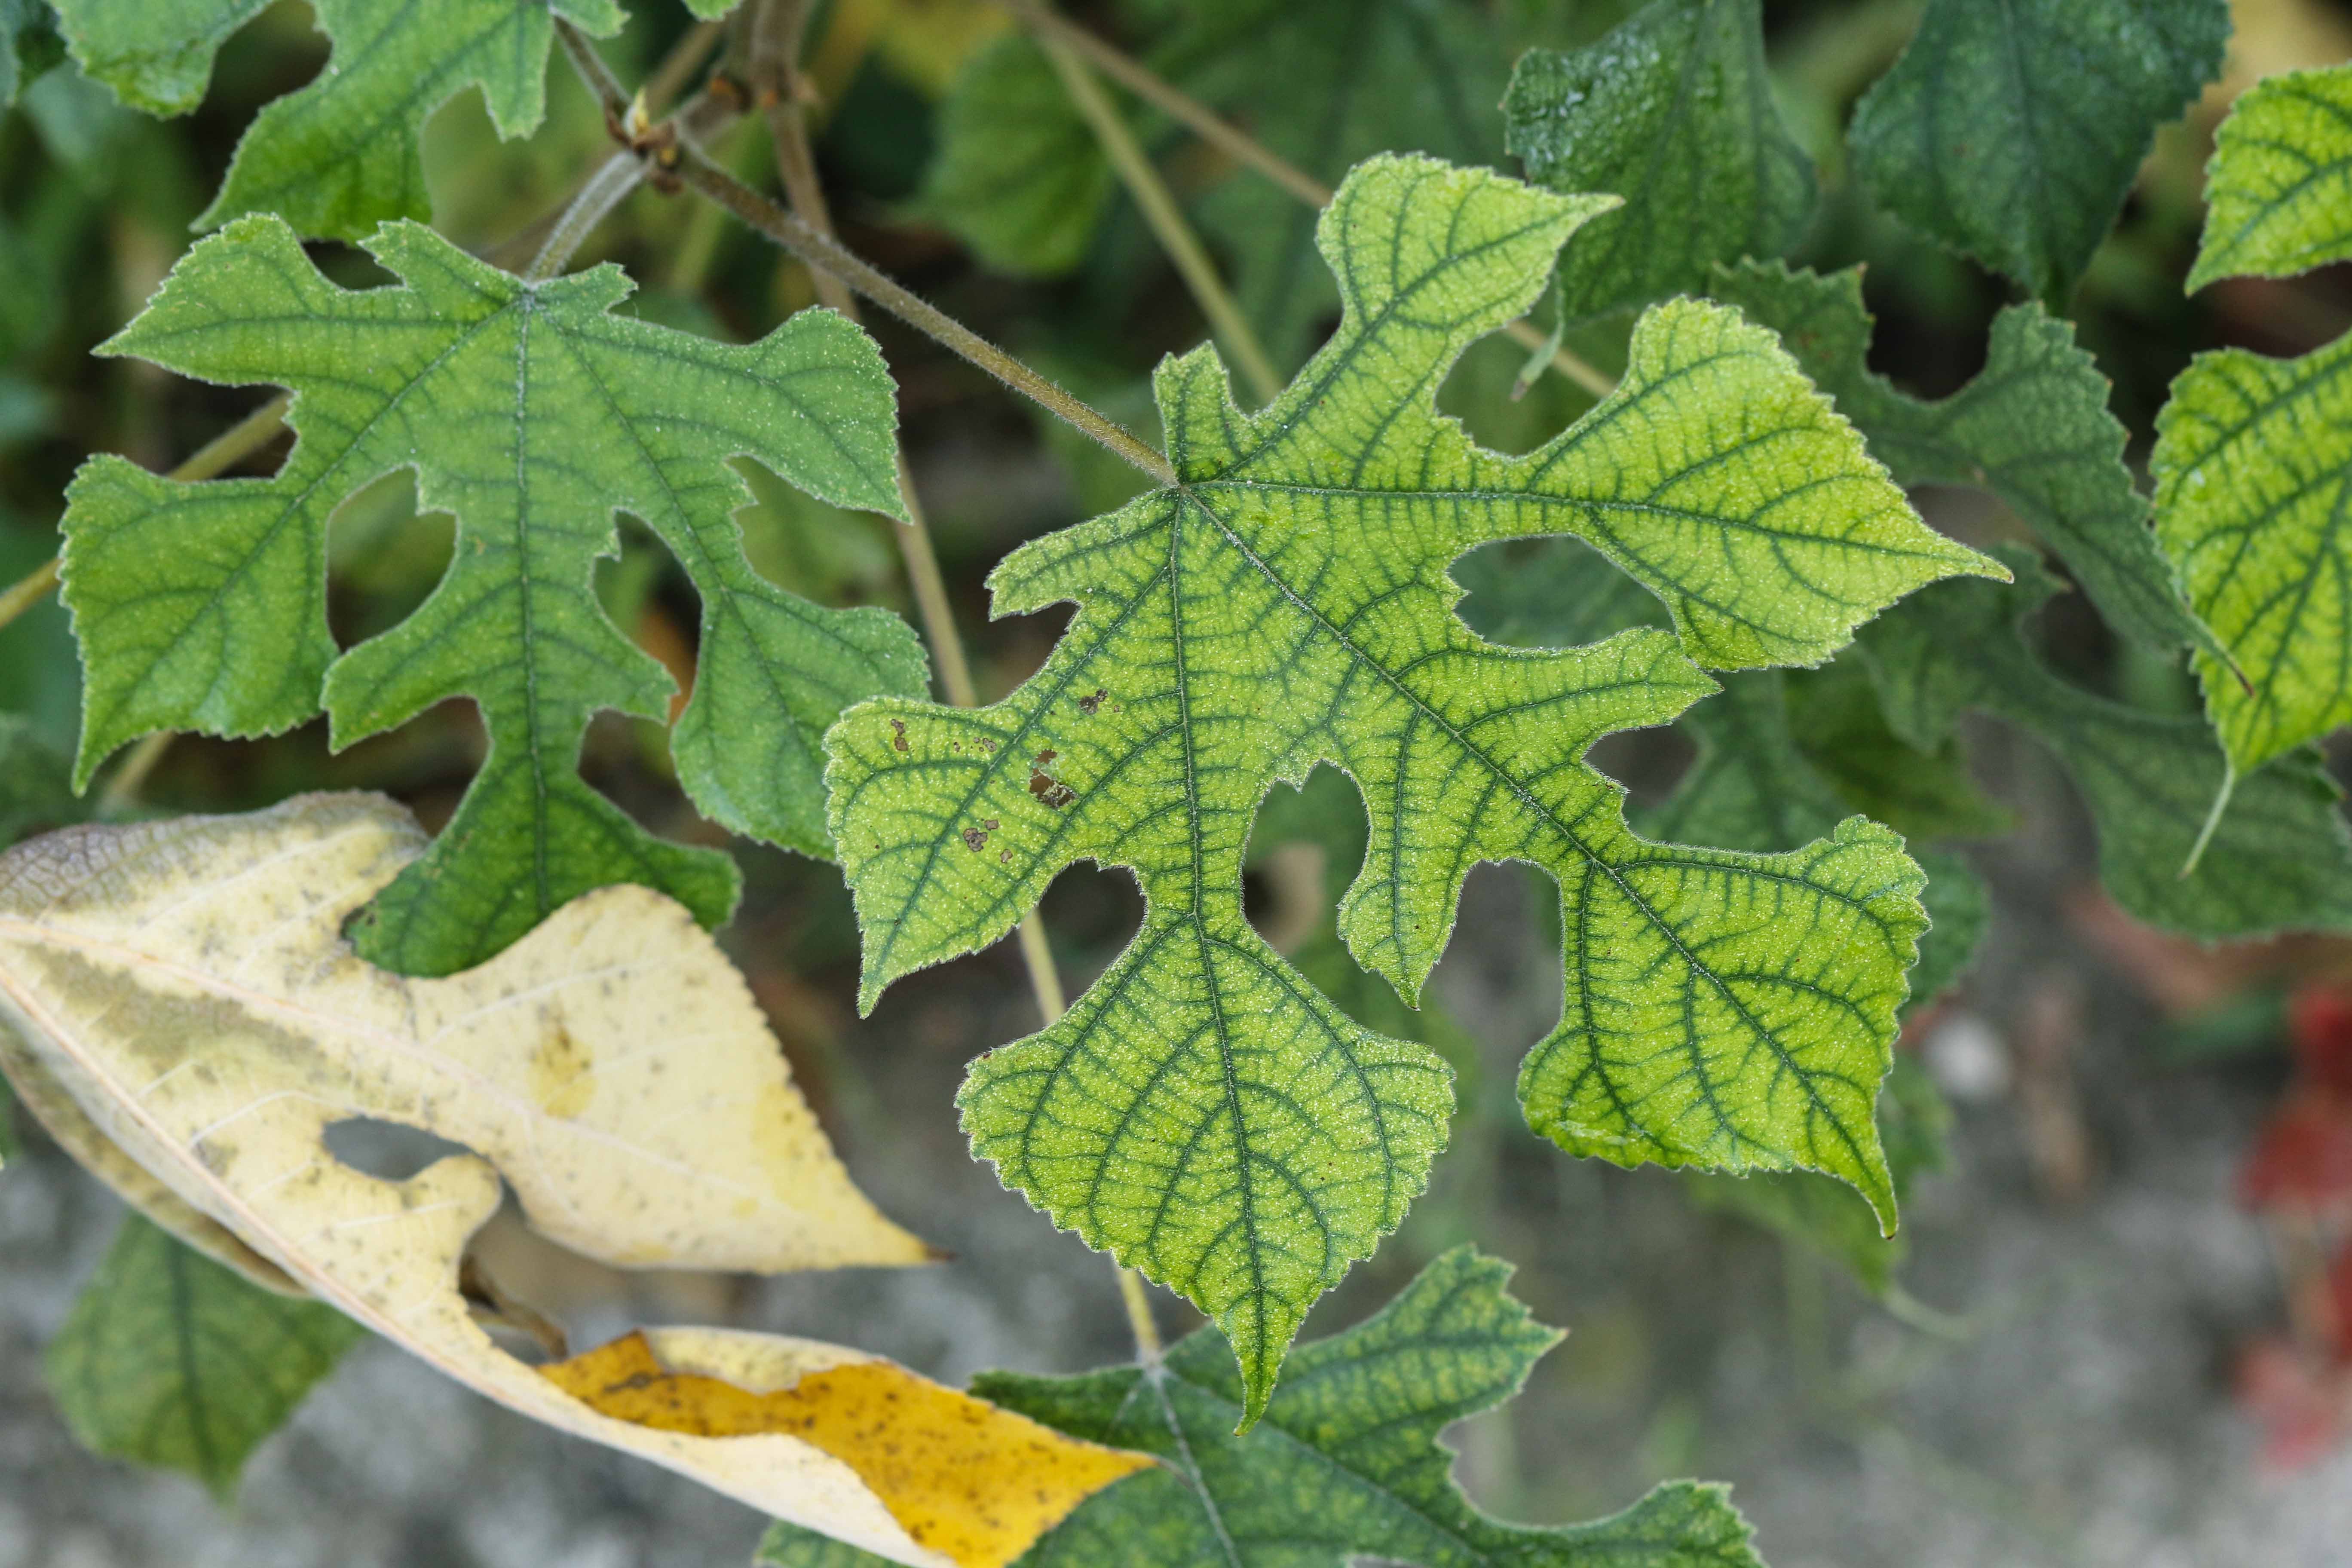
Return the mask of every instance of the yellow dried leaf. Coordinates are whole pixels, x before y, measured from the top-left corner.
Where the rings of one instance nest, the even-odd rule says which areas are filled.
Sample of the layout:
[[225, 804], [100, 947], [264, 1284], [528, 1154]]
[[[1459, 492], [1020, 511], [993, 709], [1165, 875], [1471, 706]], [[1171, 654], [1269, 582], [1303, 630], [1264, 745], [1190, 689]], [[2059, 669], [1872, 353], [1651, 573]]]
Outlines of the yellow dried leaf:
[[[1153, 1462], [1146, 1457], [1079, 1441], [885, 1362], [846, 1363], [819, 1369], [795, 1368], [782, 1385], [743, 1386], [757, 1380], [737, 1360], [686, 1342], [688, 1331], [667, 1331], [659, 1352], [644, 1332], [541, 1371], [551, 1381], [595, 1410], [638, 1426], [711, 1438], [787, 1433], [822, 1449], [853, 1468], [916, 1542], [972, 1568], [998, 1568], [1012, 1562], [1087, 1496]], [[688, 1370], [698, 1361], [725, 1372]]]
[[[342, 922], [422, 851], [425, 840], [404, 811], [379, 795], [308, 795], [259, 814], [59, 832], [0, 856], [0, 1068], [58, 1141], [153, 1219], [275, 1288], [315, 1294], [446, 1373], [525, 1415], [673, 1468], [766, 1511], [924, 1568], [1003, 1561], [925, 1546], [859, 1468], [817, 1441], [779, 1430], [730, 1436], [644, 1425], [586, 1405], [499, 1349], [472, 1320], [457, 1278], [467, 1242], [499, 1206], [503, 1175], [536, 1229], [573, 1250], [617, 1266], [761, 1270], [919, 1263], [932, 1255], [855, 1188], [799, 1093], [740, 976], [680, 905], [644, 888], [609, 887], [575, 900], [488, 964], [446, 979], [406, 979], [363, 963], [341, 937]], [[858, 1352], [803, 1341], [690, 1330], [667, 1342], [666, 1363], [757, 1389], [881, 1364]], [[407, 1124], [466, 1146], [405, 1181], [384, 1181], [340, 1163], [323, 1143], [328, 1128], [354, 1118]], [[995, 1433], [975, 1429], [939, 1462], [987, 1475]], [[888, 1482], [903, 1508], [922, 1484]]]

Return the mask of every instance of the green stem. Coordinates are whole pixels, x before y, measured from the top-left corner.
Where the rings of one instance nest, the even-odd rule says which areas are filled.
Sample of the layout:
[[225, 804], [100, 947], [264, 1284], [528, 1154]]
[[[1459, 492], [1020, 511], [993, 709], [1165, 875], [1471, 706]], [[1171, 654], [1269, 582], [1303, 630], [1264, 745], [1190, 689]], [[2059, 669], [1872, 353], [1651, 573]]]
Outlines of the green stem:
[[0, 594], [0, 627], [5, 626], [44, 598], [57, 586], [59, 575], [59, 560], [53, 555], [43, 565]]
[[561, 272], [591, 232], [644, 180], [647, 169], [645, 161], [634, 153], [625, 151], [614, 153], [582, 187], [550, 231], [523, 277], [532, 282], [546, 280]]
[[1088, 67], [1060, 33], [1034, 20], [1045, 11], [1041, 0], [1015, 0], [1015, 9], [1031, 22], [1038, 44], [1063, 80], [1064, 87], [1216, 333], [1225, 345], [1260, 404], [1270, 403], [1279, 395], [1282, 381], [1168, 186]]
[[[1165, 486], [1179, 482], [1169, 461], [1117, 424], [908, 289], [789, 211], [735, 179], [689, 140], [679, 143], [675, 172], [687, 184], [816, 269], [830, 272], [858, 292], [1070, 425]], [[625, 122], [629, 100], [586, 37], [566, 20], [557, 19], [556, 33], [576, 69], [616, 124]]]

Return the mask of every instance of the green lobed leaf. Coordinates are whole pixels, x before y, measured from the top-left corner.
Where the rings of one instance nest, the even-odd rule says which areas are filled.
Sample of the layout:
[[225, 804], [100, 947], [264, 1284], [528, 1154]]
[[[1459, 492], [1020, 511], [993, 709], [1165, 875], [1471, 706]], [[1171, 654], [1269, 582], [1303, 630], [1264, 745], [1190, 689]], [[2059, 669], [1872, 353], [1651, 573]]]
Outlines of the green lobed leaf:
[[[748, 493], [726, 459], [747, 455], [821, 499], [898, 516], [892, 386], [870, 339], [831, 311], [805, 310], [753, 345], [729, 346], [609, 313], [629, 287], [611, 266], [534, 286], [491, 268], [415, 224], [387, 225], [369, 246], [403, 286], [347, 292], [320, 277], [280, 220], [253, 217], [194, 247], [143, 313], [104, 348], [211, 381], [290, 387], [298, 446], [276, 477], [179, 483], [108, 456], [86, 463], [68, 491], [63, 586], [88, 666], [78, 785], [117, 745], [167, 727], [235, 737], [284, 731], [326, 706], [338, 748], [393, 727], [452, 697], [476, 700], [491, 739], [482, 769], [441, 839], [380, 897], [356, 935], [370, 960], [408, 973], [442, 974], [480, 963], [580, 892], [614, 881], [639, 881], [673, 894], [710, 924], [731, 909], [736, 878], [725, 856], [655, 839], [576, 775], [587, 721], [601, 707], [663, 719], [673, 682], [604, 617], [591, 587], [595, 558], [614, 552], [614, 510], [640, 516], [685, 567], [703, 599], [698, 680], [670, 738], [683, 783], [700, 809], [727, 826], [811, 855], [827, 854], [818, 748], [823, 731], [848, 701], [925, 686], [920, 647], [905, 624], [880, 609], [825, 610], [778, 590], [751, 571], [732, 511]], [[420, 509], [458, 518], [454, 559], [425, 605], [394, 629], [339, 655], [324, 619], [326, 521], [338, 503], [383, 473], [414, 468]]]
[[[1467, 343], [1525, 310], [1567, 235], [1606, 205], [1413, 156], [1360, 165], [1326, 212], [1319, 237], [1346, 299], [1339, 332], [1266, 411], [1242, 414], [1210, 348], [1163, 363], [1156, 383], [1179, 483], [1011, 554], [992, 576], [1000, 614], [1080, 605], [1045, 668], [1002, 703], [975, 711], [891, 700], [859, 706], [829, 734], [832, 819], [865, 937], [864, 1006], [894, 978], [1003, 937], [1061, 868], [1084, 858], [1135, 869], [1148, 905], [1135, 942], [1057, 1024], [976, 1062], [960, 1100], [976, 1152], [1059, 1223], [1199, 1302], [1235, 1344], [1255, 1415], [1306, 1308], [1398, 1222], [1442, 1141], [1450, 1096], [1444, 1067], [1428, 1050], [1368, 1033], [1338, 1013], [1255, 935], [1240, 910], [1240, 858], [1265, 788], [1328, 760], [1352, 774], [1370, 811], [1372, 847], [1340, 913], [1350, 952], [1411, 1001], [1444, 945], [1462, 879], [1479, 859], [1528, 859], [1559, 880], [1571, 940], [1566, 1016], [1521, 1075], [1531, 1123], [1568, 1149], [1624, 1163], [1823, 1168], [1856, 1183], [1893, 1218], [1869, 1115], [1918, 930], [1917, 872], [1891, 834], [1856, 820], [1793, 855], [1759, 857], [1657, 847], [1625, 829], [1619, 790], [1580, 761], [1605, 731], [1667, 721], [1713, 687], [1682, 651], [1722, 667], [1825, 658], [1877, 607], [1940, 575], [2001, 568], [1927, 531], [1769, 335], [1719, 307], [1677, 300], [1643, 319], [1622, 388], [1573, 427], [1525, 458], [1485, 452], [1433, 407], [1433, 391]], [[1682, 637], [1639, 629], [1586, 649], [1537, 653], [1485, 644], [1454, 616], [1449, 563], [1487, 540], [1569, 531], [1589, 540], [1667, 602]]]
[[249, 1455], [289, 1417], [310, 1391], [366, 1333], [355, 1322], [321, 1303], [274, 1295], [190, 1248], [135, 1213], [131, 1215], [47, 1352], [47, 1380], [59, 1408], [79, 1441], [98, 1455], [187, 1472], [229, 1502]]
[[1817, 200], [1813, 165], [1780, 115], [1765, 61], [1760, 0], [1657, 0], [1593, 44], [1572, 51], [1531, 49], [1519, 59], [1503, 103], [1507, 144], [1538, 184], [1562, 192], [1610, 191], [1625, 197], [1622, 209], [1593, 220], [1567, 247], [1560, 264], [1562, 310], [1570, 321], [1702, 288], [1712, 264], [1748, 256], [1777, 256], [1801, 238]]
[[268, 0], [53, 0], [68, 48], [85, 75], [110, 87], [124, 104], [159, 117], [184, 114], [195, 109], [204, 98], [215, 52], [229, 37], [268, 6]]
[[[1750, 670], [1724, 677], [1721, 695], [1693, 706], [1676, 721], [1698, 752], [1669, 798], [1636, 819], [1639, 831], [1650, 839], [1763, 852], [1793, 849], [1832, 831], [1842, 816], [1859, 811], [1911, 837], [1980, 837], [2007, 830], [2009, 817], [1978, 795], [1951, 737], [1931, 752], [1916, 749], [1888, 729], [1858, 649], [1819, 670]], [[1571, 540], [1551, 538], [1515, 561], [1496, 550], [1483, 551], [1454, 570], [1473, 595], [1465, 616], [1474, 629], [1499, 643], [1535, 647], [1571, 647], [1664, 618], [1658, 601], [1634, 588], [1587, 546]], [[1932, 850], [1918, 857], [1929, 880], [1921, 899], [1932, 923], [1921, 941], [1906, 1014], [1948, 988], [1971, 960], [1988, 921], [1987, 892], [1964, 860]]]
[[2128, 433], [2108, 408], [2112, 384], [2074, 341], [2073, 326], [2032, 303], [2005, 310], [1994, 321], [1984, 371], [1958, 393], [1933, 403], [1908, 396], [1866, 367], [1874, 321], [1863, 300], [1860, 267], [1829, 276], [1753, 264], [1717, 271], [1713, 293], [1778, 332], [1806, 371], [1867, 437], [1872, 451], [1905, 485], [1962, 485], [1986, 489], [2002, 500], [2057, 552], [2111, 625], [2123, 635], [2168, 652], [2187, 642], [2215, 655], [2221, 647], [2186, 602], [2176, 573], [2151, 531], [2151, 510], [2124, 461]]
[[2049, 746], [2070, 771], [2098, 827], [2102, 881], [2123, 907], [2150, 923], [2204, 938], [2235, 938], [2292, 929], [2342, 928], [2352, 921], [2352, 844], [2336, 805], [2339, 794], [2310, 754], [2286, 758], [2239, 782], [2233, 804], [2192, 876], [2179, 874], [2224, 780], [2225, 761], [2210, 730], [2198, 719], [2144, 711], [2097, 697], [2053, 674], [2026, 643], [2020, 626], [2060, 586], [2024, 550], [1999, 551], [2018, 574], [2019, 591], [2008, 593], [1975, 584], [1945, 584], [1922, 593], [1865, 627], [1860, 637], [1895, 731], [1916, 746], [1933, 746], [1947, 737], [1964, 710], [1986, 711], [2025, 728]]
[[1917, 34], [1892, 69], [1864, 96], [1855, 110], [1848, 137], [1856, 170], [1882, 204], [1912, 227], [2014, 279], [2054, 309], [2062, 307], [2118, 214], [2158, 126], [2177, 117], [2220, 69], [2231, 27], [2228, 0], [1930, 0]]
[[[1212, 1562], [1241, 1568], [1333, 1568], [1370, 1561], [1451, 1568], [1760, 1568], [1747, 1526], [1720, 1487], [1667, 1481], [1622, 1513], [1586, 1524], [1535, 1528], [1501, 1522], [1478, 1510], [1454, 1482], [1441, 1436], [1448, 1426], [1513, 1398], [1537, 1360], [1559, 1339], [1506, 1291], [1508, 1266], [1463, 1247], [1441, 1256], [1370, 1321], [1301, 1348], [1263, 1420], [1244, 1436], [1231, 1434], [1244, 1394], [1215, 1335], [1202, 1330], [1172, 1347], [1161, 1368], [1122, 1367], [1063, 1378], [986, 1373], [974, 1393], [1070, 1434], [1157, 1456], [1163, 1462], [1091, 1498], [1021, 1559], [1024, 1568], [1078, 1568], [1115, 1563], [1139, 1568], [1189, 1568]], [[877, 1562], [782, 1524], [763, 1542], [759, 1561], [772, 1568], [864, 1568]]]
[[994, 40], [965, 63], [941, 106], [937, 131], [939, 152], [926, 174], [915, 210], [947, 226], [986, 266], [1015, 276], [1052, 276], [1071, 270], [1084, 259], [1114, 189], [1113, 173], [1049, 60], [1027, 34], [1015, 32]]
[[2208, 207], [2199, 256], [2185, 286], [2191, 293], [2218, 279], [2237, 276], [2289, 277], [2352, 256], [2352, 65], [2279, 74], [2258, 82], [2237, 98], [2220, 129], [2207, 175]]

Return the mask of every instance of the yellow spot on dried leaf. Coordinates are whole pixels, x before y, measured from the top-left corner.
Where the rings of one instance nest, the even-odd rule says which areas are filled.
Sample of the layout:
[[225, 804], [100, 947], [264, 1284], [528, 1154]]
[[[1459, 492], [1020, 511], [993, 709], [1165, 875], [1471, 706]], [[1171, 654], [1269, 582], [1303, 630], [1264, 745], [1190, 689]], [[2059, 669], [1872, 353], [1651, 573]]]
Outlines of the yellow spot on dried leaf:
[[541, 1372], [566, 1393], [604, 1415], [639, 1426], [712, 1439], [782, 1434], [798, 1437], [849, 1465], [916, 1542], [968, 1568], [998, 1568], [1020, 1556], [1035, 1540], [1096, 1491], [1153, 1463], [1149, 1458], [1071, 1439], [1027, 1419], [878, 1360], [848, 1363], [809, 1373], [789, 1387], [757, 1393], [712, 1376], [667, 1368], [644, 1334], [635, 1333]]

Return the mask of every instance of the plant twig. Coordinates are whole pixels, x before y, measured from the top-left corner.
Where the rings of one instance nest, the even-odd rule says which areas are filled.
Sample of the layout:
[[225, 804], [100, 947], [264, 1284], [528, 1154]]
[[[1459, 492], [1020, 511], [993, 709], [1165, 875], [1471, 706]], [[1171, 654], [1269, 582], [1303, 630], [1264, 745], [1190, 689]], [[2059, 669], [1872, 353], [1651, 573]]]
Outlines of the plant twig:
[[54, 555], [38, 568], [0, 594], [0, 627], [5, 626], [44, 598], [58, 585], [60, 561]]
[[[1261, 404], [1272, 402], [1279, 394], [1282, 381], [1171, 191], [1087, 65], [1060, 33], [1033, 22], [1038, 43], [1160, 243]], [[1017, 12], [1030, 17], [1045, 16], [1044, 0], [1013, 0]]]
[[[265, 445], [281, 430], [291, 395], [280, 393], [196, 451], [164, 477], [174, 480], [190, 482], [212, 479]], [[61, 558], [56, 556], [0, 594], [0, 627], [8, 625], [57, 587], [60, 579]]]
[[[1113, 421], [897, 282], [793, 213], [742, 183], [707, 156], [690, 138], [677, 142], [671, 171], [682, 183], [733, 213], [742, 221], [816, 269], [831, 272], [856, 291], [1055, 415], [1165, 486], [1177, 485], [1177, 476], [1167, 459]], [[556, 33], [575, 68], [616, 124], [625, 123], [629, 100], [584, 36], [568, 21], [557, 18]]]
[[1010, 355], [717, 166], [697, 150], [688, 150], [677, 170], [684, 183], [734, 212], [740, 219], [816, 268], [832, 272], [861, 294], [1070, 425], [1164, 486], [1176, 486], [1179, 478], [1168, 461], [1119, 425]]

